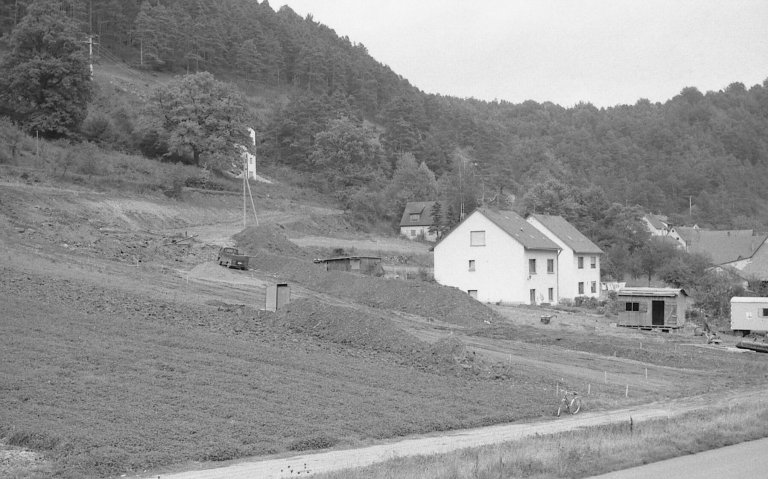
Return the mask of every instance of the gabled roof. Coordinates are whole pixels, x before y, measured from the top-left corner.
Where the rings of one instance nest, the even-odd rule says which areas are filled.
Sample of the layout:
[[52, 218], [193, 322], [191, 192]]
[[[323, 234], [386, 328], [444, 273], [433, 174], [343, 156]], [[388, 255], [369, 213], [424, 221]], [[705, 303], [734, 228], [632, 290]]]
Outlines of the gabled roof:
[[[432, 209], [436, 201], [428, 201], [424, 202], [408, 202], [405, 207], [403, 214], [401, 218], [400, 226], [430, 226], [433, 224]], [[410, 217], [413, 213], [419, 215], [418, 221], [410, 221]], [[446, 216], [445, 205], [441, 203], [442, 208], [441, 215]]]
[[757, 279], [763, 281], [768, 281], [768, 247], [765, 246], [765, 242], [763, 242], [753, 253], [749, 262], [745, 265], [737, 270], [737, 274], [744, 279]]
[[571, 224], [561, 216], [535, 214], [530, 216], [537, 220], [576, 253], [595, 254], [602, 254], [603, 252], [600, 248], [580, 232]]
[[482, 214], [521, 244], [525, 249], [534, 250], [560, 250], [561, 248], [518, 214], [512, 211], [504, 210], [501, 211], [484, 208], [480, 208], [475, 212]]
[[681, 227], [676, 229], [678, 233], [685, 242], [689, 253], [702, 253], [708, 255], [712, 260], [713, 264], [718, 265], [752, 257], [759, 247], [766, 241], [767, 235], [754, 235], [753, 230], [710, 230], [686, 227]]
[[662, 215], [646, 214], [644, 217], [649, 224], [658, 230], [663, 230], [668, 227], [667, 223], [667, 217]]

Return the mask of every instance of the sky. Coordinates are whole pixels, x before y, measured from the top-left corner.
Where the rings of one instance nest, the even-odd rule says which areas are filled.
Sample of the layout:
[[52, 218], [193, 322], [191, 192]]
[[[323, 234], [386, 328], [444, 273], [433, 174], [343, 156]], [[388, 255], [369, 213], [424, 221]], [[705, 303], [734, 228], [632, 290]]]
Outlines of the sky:
[[642, 98], [661, 103], [677, 95], [684, 87], [696, 87], [702, 92], [723, 90], [734, 81], [744, 83], [748, 88], [768, 80], [768, 0], [289, 0], [269, 3], [276, 10], [286, 4], [303, 18], [308, 14], [353, 42], [365, 45], [370, 55], [427, 93], [488, 100], [553, 102], [568, 107], [583, 101], [601, 107], [635, 103]]

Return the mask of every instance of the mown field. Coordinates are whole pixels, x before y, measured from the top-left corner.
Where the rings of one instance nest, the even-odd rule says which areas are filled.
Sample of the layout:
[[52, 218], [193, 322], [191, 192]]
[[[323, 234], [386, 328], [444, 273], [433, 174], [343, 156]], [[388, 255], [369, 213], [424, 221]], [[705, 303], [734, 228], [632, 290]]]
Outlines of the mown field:
[[360, 352], [279, 326], [252, 310], [250, 321], [242, 320], [235, 311], [147, 299], [140, 294], [85, 282], [60, 280], [5, 268], [0, 271], [0, 297], [3, 303], [0, 344], [0, 434], [9, 443], [45, 453], [54, 461], [57, 477], [102, 477], [191, 461], [210, 461], [358, 443], [413, 433], [476, 426], [539, 416], [549, 412], [539, 380], [520, 372], [519, 394], [509, 395], [509, 383], [427, 372], [406, 364], [395, 354], [368, 350]]

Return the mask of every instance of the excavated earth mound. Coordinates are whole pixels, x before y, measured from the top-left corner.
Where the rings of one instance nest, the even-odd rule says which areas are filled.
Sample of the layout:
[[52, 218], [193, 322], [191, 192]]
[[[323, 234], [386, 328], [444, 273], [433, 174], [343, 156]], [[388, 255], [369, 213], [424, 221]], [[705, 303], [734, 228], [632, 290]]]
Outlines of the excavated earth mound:
[[248, 255], [253, 255], [260, 252], [264, 252], [298, 258], [307, 257], [308, 255], [303, 249], [290, 241], [286, 235], [284, 229], [281, 225], [263, 225], [265, 226], [249, 227], [233, 236], [233, 237], [242, 253]]
[[331, 305], [316, 299], [302, 298], [292, 302], [277, 313], [277, 323], [296, 331], [339, 344], [361, 349], [392, 353], [399, 357], [402, 363], [419, 369], [442, 373], [477, 374], [483, 370], [473, 354], [469, 353], [461, 341], [452, 336], [441, 339], [433, 345], [420, 340], [400, 329], [391, 321], [350, 307]]
[[251, 256], [250, 267], [271, 273], [282, 279], [299, 283], [316, 291], [348, 299], [370, 307], [393, 310], [415, 315], [431, 320], [441, 321], [457, 325], [474, 326], [496, 322], [499, 318], [497, 313], [459, 290], [424, 281], [414, 280], [388, 279], [338, 271], [325, 271], [324, 265], [313, 263], [307, 253], [289, 240], [280, 226], [268, 225], [249, 228], [234, 236], [240, 250]]

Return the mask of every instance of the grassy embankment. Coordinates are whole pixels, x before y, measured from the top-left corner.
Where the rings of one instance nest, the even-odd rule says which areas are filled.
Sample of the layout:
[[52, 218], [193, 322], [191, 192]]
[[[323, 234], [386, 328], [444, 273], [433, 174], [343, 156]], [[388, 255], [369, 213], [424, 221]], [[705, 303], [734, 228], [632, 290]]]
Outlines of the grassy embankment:
[[353, 477], [415, 479], [425, 478], [444, 479], [470, 478], [474, 479], [517, 478], [573, 478], [586, 477], [722, 447], [768, 436], [768, 403], [761, 402], [754, 404], [706, 409], [663, 420], [655, 420], [641, 423], [594, 427], [547, 436], [538, 436], [498, 445], [463, 450], [456, 453], [395, 459], [363, 469], [316, 475], [316, 479], [345, 479]]

